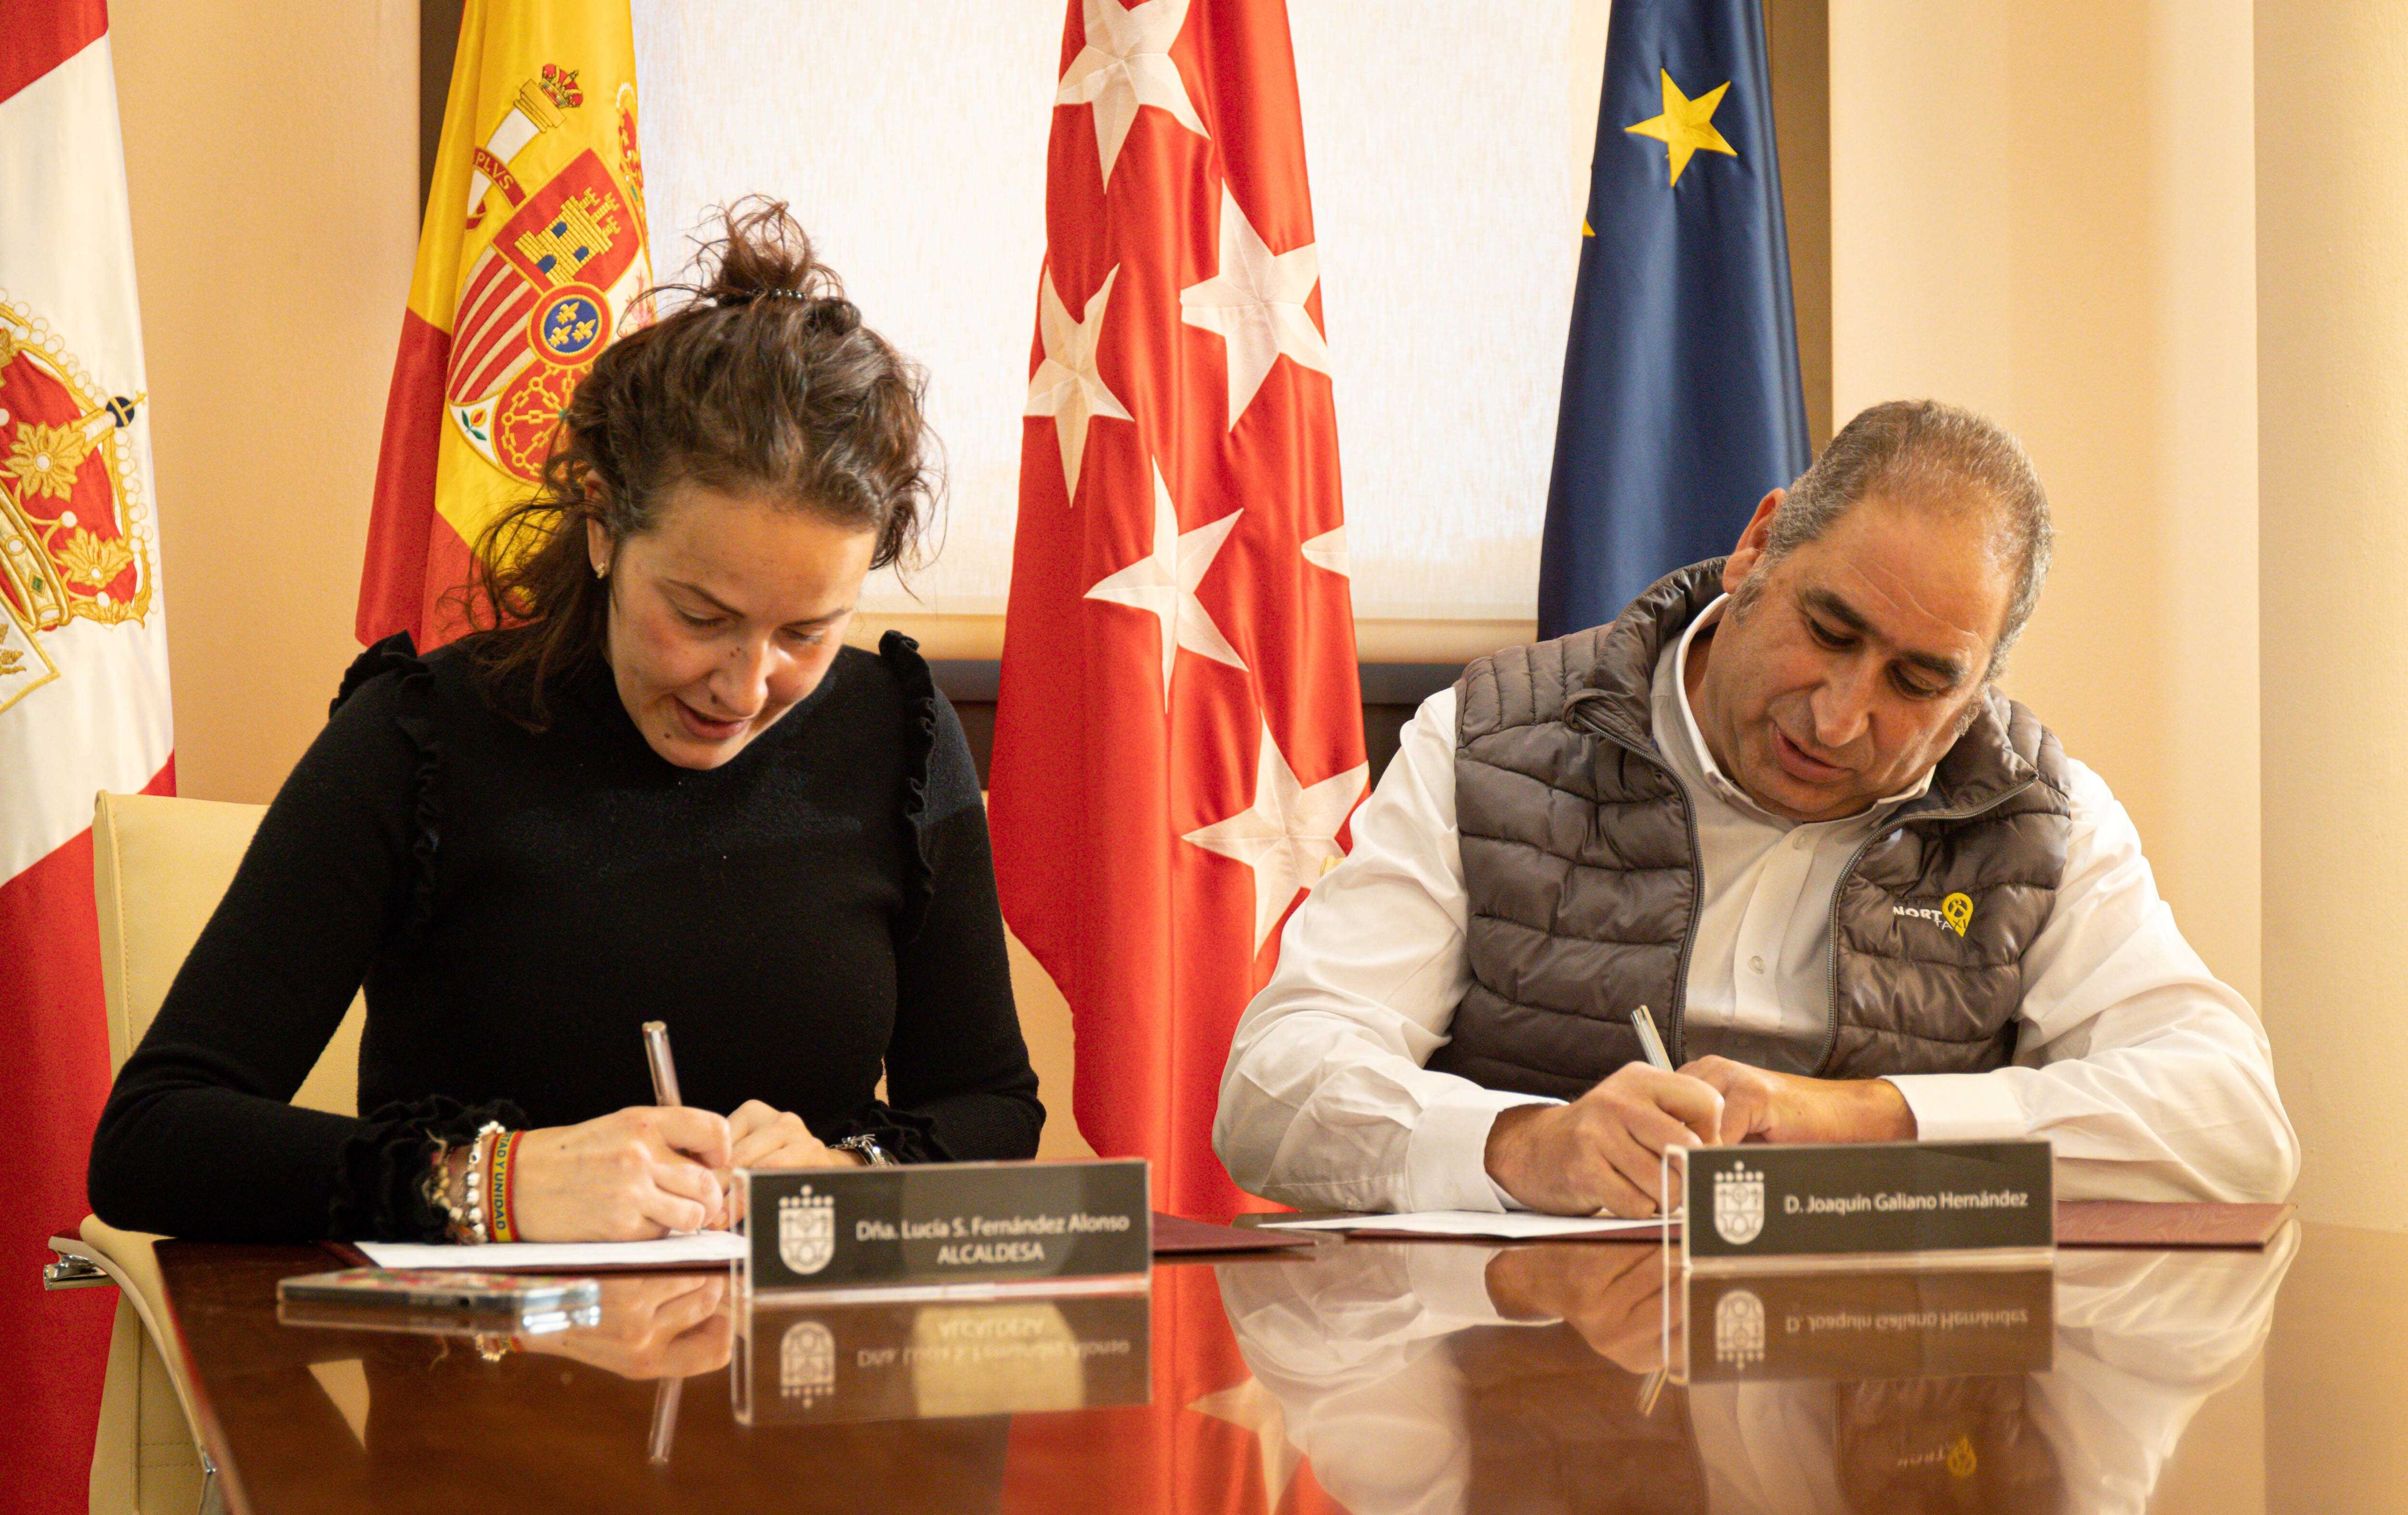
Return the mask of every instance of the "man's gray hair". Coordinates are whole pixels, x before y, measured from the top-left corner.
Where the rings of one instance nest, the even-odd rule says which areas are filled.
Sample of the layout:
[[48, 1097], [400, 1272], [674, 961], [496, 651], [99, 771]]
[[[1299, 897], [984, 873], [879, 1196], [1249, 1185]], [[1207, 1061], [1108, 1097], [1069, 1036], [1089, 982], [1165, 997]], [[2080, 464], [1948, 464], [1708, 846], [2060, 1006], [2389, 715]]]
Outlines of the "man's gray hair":
[[1772, 516], [1762, 569], [1824, 535], [1849, 508], [1871, 494], [1908, 510], [1978, 508], [1991, 518], [1993, 554], [2015, 571], [2014, 586], [1985, 677], [1995, 679], [2036, 605], [2051, 557], [2052, 534], [2046, 496], [2024, 447], [2001, 427], [1971, 411], [1927, 399], [1885, 402], [1862, 411], [1839, 432], [1813, 465], [1792, 484]]

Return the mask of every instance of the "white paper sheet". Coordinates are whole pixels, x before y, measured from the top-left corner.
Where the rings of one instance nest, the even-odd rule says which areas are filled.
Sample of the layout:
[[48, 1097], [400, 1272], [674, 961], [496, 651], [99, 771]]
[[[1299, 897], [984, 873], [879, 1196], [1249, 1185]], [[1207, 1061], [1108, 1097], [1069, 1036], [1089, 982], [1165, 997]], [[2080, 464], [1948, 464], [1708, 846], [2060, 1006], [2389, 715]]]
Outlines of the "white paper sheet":
[[495, 1243], [482, 1245], [354, 1243], [379, 1268], [404, 1269], [575, 1271], [598, 1267], [722, 1264], [741, 1258], [746, 1244], [742, 1235], [716, 1231], [649, 1241], [585, 1243]]
[[1630, 1232], [1656, 1232], [1664, 1223], [1658, 1219], [1627, 1219], [1598, 1217], [1568, 1217], [1524, 1212], [1490, 1213], [1457, 1211], [1430, 1211], [1298, 1220], [1260, 1222], [1267, 1229], [1319, 1230], [1347, 1232], [1365, 1230], [1428, 1235], [1520, 1239], [1611, 1234]]

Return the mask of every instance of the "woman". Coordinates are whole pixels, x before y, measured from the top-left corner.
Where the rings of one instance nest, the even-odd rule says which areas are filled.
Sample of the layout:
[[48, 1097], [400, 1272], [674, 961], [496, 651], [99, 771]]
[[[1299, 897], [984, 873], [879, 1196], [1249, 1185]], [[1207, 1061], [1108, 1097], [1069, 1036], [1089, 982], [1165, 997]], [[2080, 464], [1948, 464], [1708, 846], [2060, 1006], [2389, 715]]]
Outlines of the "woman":
[[[866, 326], [781, 204], [732, 215], [689, 305], [606, 350], [569, 404], [541, 492], [486, 534], [466, 605], [480, 630], [423, 658], [398, 635], [366, 652], [346, 676], [328, 724], [286, 783], [103, 1113], [89, 1176], [94, 1211], [115, 1225], [204, 1238], [630, 1239], [726, 1223], [730, 1168], [1029, 1157], [1044, 1118], [1014, 1013], [979, 788], [961, 729], [910, 640], [890, 632], [875, 656], [840, 643], [867, 573], [910, 551], [930, 497], [918, 373]], [[357, 1120], [294, 1107], [288, 1102], [366, 983]], [[640, 1025], [669, 1026], [685, 1107], [653, 1106]]]

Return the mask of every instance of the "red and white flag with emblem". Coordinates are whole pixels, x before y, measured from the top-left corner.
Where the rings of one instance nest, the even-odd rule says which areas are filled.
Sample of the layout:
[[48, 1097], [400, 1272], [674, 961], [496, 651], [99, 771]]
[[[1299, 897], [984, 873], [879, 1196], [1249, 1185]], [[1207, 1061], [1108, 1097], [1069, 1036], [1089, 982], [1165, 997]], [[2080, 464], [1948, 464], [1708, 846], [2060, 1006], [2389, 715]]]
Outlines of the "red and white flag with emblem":
[[1158, 1206], [1213, 1216], [1247, 1206], [1209, 1147], [1217, 1087], [1237, 1018], [1275, 962], [1279, 924], [1341, 852], [1366, 780], [1333, 400], [1292, 49], [1284, 0], [1070, 0], [1050, 139], [1047, 222], [992, 776], [996, 867], [1007, 918], [1067, 995], [1076, 1029], [1078, 1124], [1098, 1152], [1153, 1159]]
[[101, 1294], [45, 1296], [22, 1283], [48, 1256], [42, 1239], [80, 1220], [91, 1137], [108, 1084], [108, 1051], [93, 883], [92, 824], [96, 791], [172, 793], [172, 729], [138, 308], [105, 0], [0, 0], [0, 1046], [8, 1048], [0, 1098], [8, 1121], [9, 1228], [0, 1262], [16, 1276], [0, 1295], [0, 1362], [11, 1364], [0, 1448], [13, 1508], [82, 1509], [111, 1306]]

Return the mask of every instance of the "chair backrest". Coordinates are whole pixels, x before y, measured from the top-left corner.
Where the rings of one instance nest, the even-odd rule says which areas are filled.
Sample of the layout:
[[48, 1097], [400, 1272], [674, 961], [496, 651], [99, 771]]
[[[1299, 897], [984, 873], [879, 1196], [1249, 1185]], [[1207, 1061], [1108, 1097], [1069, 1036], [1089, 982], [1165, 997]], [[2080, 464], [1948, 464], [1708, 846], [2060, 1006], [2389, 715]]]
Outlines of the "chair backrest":
[[[264, 813], [264, 807], [175, 798], [102, 793], [96, 801], [93, 836], [95, 897], [98, 913], [112, 1075], [144, 1036], [179, 969], [222, 896]], [[355, 1114], [358, 1050], [366, 1008], [356, 996], [337, 1032], [293, 1100], [298, 1105], [345, 1115]]]

